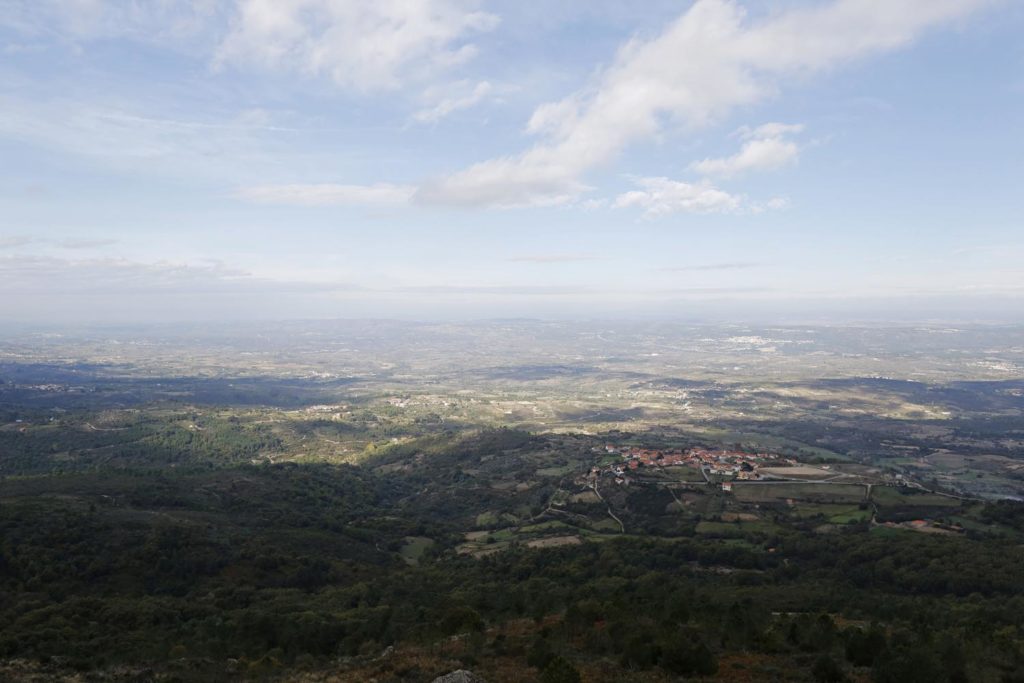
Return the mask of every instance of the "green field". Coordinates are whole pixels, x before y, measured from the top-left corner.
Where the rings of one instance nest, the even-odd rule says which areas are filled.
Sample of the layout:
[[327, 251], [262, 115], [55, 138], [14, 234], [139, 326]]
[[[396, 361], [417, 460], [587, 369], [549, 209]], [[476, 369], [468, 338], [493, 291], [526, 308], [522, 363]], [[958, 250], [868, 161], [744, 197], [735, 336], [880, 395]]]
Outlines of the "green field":
[[697, 534], [711, 536], [740, 537], [752, 534], [765, 533], [771, 533], [778, 530], [778, 526], [770, 522], [758, 521], [724, 522], [708, 521], [700, 521], [696, 527]]
[[513, 524], [519, 521], [514, 515], [504, 512], [500, 513], [492, 511], [486, 511], [477, 515], [475, 519], [475, 525], [478, 527], [484, 527], [495, 526], [501, 524]]
[[733, 494], [737, 500], [745, 502], [776, 502], [789, 500], [828, 503], [853, 503], [862, 501], [865, 497], [866, 487], [858, 484], [805, 483], [791, 482], [776, 484], [742, 483], [738, 482], [733, 484]]
[[413, 565], [418, 564], [424, 554], [434, 543], [433, 539], [425, 537], [417, 537], [413, 536], [404, 538], [405, 543], [399, 551], [401, 556], [408, 564]]
[[831, 450], [801, 442], [797, 440], [769, 434], [750, 432], [741, 432], [713, 429], [707, 429], [705, 433], [726, 444], [739, 444], [743, 447], [752, 450], [762, 450], [775, 452], [788, 451], [802, 455], [815, 457], [827, 461], [837, 462], [848, 461], [848, 457]]
[[811, 518], [822, 516], [831, 524], [844, 524], [854, 521], [858, 522], [870, 519], [871, 513], [868, 508], [861, 509], [858, 505], [800, 503], [789, 514], [797, 518]]
[[571, 464], [554, 467], [541, 468], [536, 470], [536, 474], [539, 476], [550, 477], [564, 476], [576, 470], [575, 466]]
[[577, 527], [556, 520], [519, 527], [517, 531], [520, 534], [526, 534], [541, 533], [549, 531], [575, 531]]
[[620, 527], [615, 521], [609, 518], [606, 518], [592, 524], [592, 528], [596, 531], [600, 531], [617, 533], [620, 532]]
[[676, 466], [666, 467], [661, 470], [669, 479], [677, 481], [694, 482], [704, 482], [704, 477], [697, 467], [685, 466]]
[[902, 491], [896, 488], [887, 487], [874, 487], [872, 491], [872, 501], [881, 506], [958, 508], [963, 504], [958, 499], [934, 494], [918, 492], [912, 489]]

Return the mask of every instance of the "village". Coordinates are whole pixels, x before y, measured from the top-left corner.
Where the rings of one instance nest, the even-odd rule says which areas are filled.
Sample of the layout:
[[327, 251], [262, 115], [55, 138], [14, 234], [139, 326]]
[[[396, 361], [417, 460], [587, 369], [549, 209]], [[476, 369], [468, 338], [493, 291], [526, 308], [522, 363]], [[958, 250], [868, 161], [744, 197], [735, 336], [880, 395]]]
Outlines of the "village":
[[[756, 481], [767, 477], [760, 470], [764, 467], [795, 467], [801, 465], [796, 460], [765, 452], [749, 453], [740, 451], [712, 450], [703, 448], [679, 449], [654, 449], [606, 444], [603, 451], [608, 454], [621, 456], [621, 460], [608, 465], [603, 469], [597, 466], [590, 471], [592, 476], [606, 475], [614, 477], [617, 484], [622, 485], [631, 483], [630, 473], [635, 473], [642, 468], [663, 468], [676, 466], [691, 467], [699, 470], [707, 480], [712, 476], [722, 479], [749, 481]], [[731, 489], [730, 481], [723, 481], [723, 490]]]

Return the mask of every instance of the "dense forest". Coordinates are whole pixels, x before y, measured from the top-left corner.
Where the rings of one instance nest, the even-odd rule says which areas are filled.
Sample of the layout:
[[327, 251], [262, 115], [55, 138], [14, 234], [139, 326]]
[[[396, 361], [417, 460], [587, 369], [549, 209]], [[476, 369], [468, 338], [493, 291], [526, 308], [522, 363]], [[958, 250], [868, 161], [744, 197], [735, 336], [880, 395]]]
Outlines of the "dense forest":
[[[699, 522], [682, 514], [666, 515], [657, 490], [631, 493], [621, 512], [631, 533], [593, 535], [582, 543], [548, 548], [513, 542], [498, 552], [456, 553], [467, 528], [501, 527], [503, 516], [530, 515], [555, 485], [515, 494], [479, 484], [524, 469], [530, 457], [582, 459], [587, 440], [502, 430], [453, 436], [387, 449], [365, 465], [210, 463], [205, 447], [246, 448], [244, 441], [176, 441], [127, 467], [119, 461], [82, 470], [6, 476], [0, 487], [0, 657], [23, 676], [124, 671], [142, 679], [191, 681], [333, 675], [339, 680], [428, 680], [453, 668], [470, 668], [489, 680], [667, 680], [716, 677], [723, 680], [1024, 681], [1024, 550], [1005, 535], [1024, 531], [1024, 505], [1006, 502], [972, 507], [977, 528], [959, 535], [915, 534], [854, 520], [824, 533], [813, 517], [788, 517], [781, 508], [768, 528], [754, 525], [743, 536], [697, 533]], [[410, 538], [430, 541], [418, 556], [408, 556]], [[186, 454], [170, 467], [165, 452]], [[705, 495], [705, 516], [719, 499]], [[492, 521], [479, 514], [502, 505]]]

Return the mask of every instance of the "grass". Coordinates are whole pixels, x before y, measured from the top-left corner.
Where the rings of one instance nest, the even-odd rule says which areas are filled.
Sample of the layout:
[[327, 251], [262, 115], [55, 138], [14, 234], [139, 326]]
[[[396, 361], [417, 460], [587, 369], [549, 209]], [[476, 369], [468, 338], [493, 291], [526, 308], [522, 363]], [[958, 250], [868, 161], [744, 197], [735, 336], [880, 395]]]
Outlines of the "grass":
[[835, 476], [834, 472], [815, 467], [803, 466], [797, 466], [793, 467], [769, 467], [761, 468], [761, 474], [784, 479], [820, 480]]
[[851, 506], [845, 505], [822, 504], [808, 503], [801, 503], [789, 511], [790, 516], [800, 518], [806, 518], [813, 517], [818, 515], [827, 516], [840, 513], [851, 508]]
[[958, 508], [962, 505], [958, 499], [927, 493], [903, 493], [897, 488], [887, 487], [874, 487], [872, 491], [872, 500], [879, 505], [885, 507], [933, 507]]
[[495, 526], [503, 524], [514, 524], [518, 522], [518, 518], [506, 512], [500, 513], [492, 511], [487, 511], [477, 515], [475, 519], [475, 526], [480, 527], [484, 527]]
[[988, 524], [967, 515], [950, 516], [950, 521], [961, 526], [965, 529], [972, 531], [984, 532], [1009, 538], [1019, 538], [1021, 534], [1011, 527], [1000, 524]]
[[399, 552], [402, 557], [408, 564], [413, 565], [418, 564], [424, 553], [435, 543], [432, 539], [425, 537], [413, 537], [405, 537], [405, 542]]
[[661, 470], [673, 480], [691, 482], [703, 482], [704, 478], [699, 469], [688, 466], [670, 466]]
[[856, 484], [806, 483], [762, 484], [742, 483], [738, 482], [733, 484], [733, 494], [738, 500], [746, 502], [775, 502], [789, 499], [825, 503], [858, 503], [865, 499], [865, 486]]
[[475, 522], [477, 527], [481, 527], [495, 525], [500, 521], [497, 513], [491, 511], [487, 511], [477, 515]]
[[857, 509], [847, 513], [840, 514], [829, 517], [829, 522], [835, 524], [846, 524], [852, 522], [861, 522], [869, 520], [871, 515], [870, 510], [861, 510]]
[[735, 537], [758, 533], [770, 533], [779, 529], [775, 524], [763, 521], [731, 522], [700, 521], [696, 528], [697, 533], [702, 535], [725, 536]]
[[808, 518], [820, 515], [825, 517], [829, 523], [838, 524], [844, 524], [854, 521], [864, 521], [870, 518], [870, 509], [860, 509], [858, 505], [817, 504], [801, 503], [789, 513], [796, 518]]
[[754, 446], [763, 450], [776, 452], [786, 448], [793, 449], [798, 449], [824, 460], [836, 462], [850, 461], [848, 457], [834, 451], [783, 437], [768, 434], [748, 432], [737, 432], [715, 429], [706, 429], [706, 434], [715, 438], [726, 444], [740, 443], [744, 446]]
[[575, 527], [558, 520], [529, 525], [520, 527], [518, 531], [523, 534], [538, 533], [553, 530], [574, 530]]
[[620, 532], [620, 525], [610, 518], [606, 518], [592, 524], [593, 530], [601, 531]]
[[563, 476], [572, 472], [576, 469], [574, 465], [569, 464], [563, 466], [543, 468], [535, 470], [538, 476], [554, 477], [559, 476]]
[[583, 492], [575, 494], [571, 497], [572, 502], [588, 504], [594, 504], [602, 502], [600, 498], [593, 490], [588, 490]]

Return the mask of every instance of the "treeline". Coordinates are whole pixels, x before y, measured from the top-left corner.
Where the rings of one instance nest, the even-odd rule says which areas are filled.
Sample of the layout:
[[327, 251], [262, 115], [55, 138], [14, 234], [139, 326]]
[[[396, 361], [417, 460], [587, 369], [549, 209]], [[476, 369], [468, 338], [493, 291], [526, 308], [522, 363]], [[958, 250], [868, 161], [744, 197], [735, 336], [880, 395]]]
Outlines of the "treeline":
[[117, 428], [92, 427], [86, 418], [54, 424], [26, 424], [23, 428], [0, 430], [0, 475], [24, 475], [55, 474], [115, 467], [163, 467], [174, 465], [203, 463], [218, 466], [247, 463], [261, 454], [279, 452], [284, 445], [280, 437], [266, 424], [247, 425], [227, 420], [208, 420], [200, 427], [191, 428], [178, 424], [181, 416], [172, 416], [162, 420], [151, 419]]
[[[491, 657], [512, 655], [537, 672], [598, 658], [624, 670], [654, 669], [682, 676], [711, 675], [722, 663], [745, 653], [761, 653], [823, 681], [866, 671], [877, 681], [1014, 680], [1022, 671], [1024, 557], [1019, 549], [989, 540], [950, 539], [908, 534], [899, 540], [858, 530], [827, 536], [790, 531], [771, 539], [773, 551], [696, 537], [667, 541], [628, 539], [549, 550], [513, 550], [477, 560], [445, 552], [417, 567], [404, 566], [389, 549], [405, 535], [424, 534], [444, 540], [453, 532], [443, 519], [392, 518], [412, 490], [356, 468], [278, 466], [158, 475], [141, 473], [108, 482], [120, 488], [119, 501], [104, 503], [33, 497], [0, 507], [0, 657], [65, 658], [82, 670], [122, 661], [161, 662], [176, 654], [219, 663], [228, 657], [291, 662], [373, 654], [394, 643], [430, 644], [457, 634], [471, 634], [464, 663], [475, 666]], [[522, 618], [536, 625], [520, 640], [500, 638], [491, 629]]]
[[[295, 464], [211, 466], [200, 458], [172, 467], [151, 466], [161, 451], [147, 450], [138, 466], [8, 479], [0, 487], [0, 658], [57, 661], [84, 671], [127, 662], [152, 667], [185, 659], [195, 666], [182, 680], [218, 680], [227, 659], [274, 667], [335, 665], [339, 657], [375, 658], [391, 645], [426, 648], [457, 641], [462, 665], [484, 669], [495, 659], [514, 663], [523, 680], [568, 681], [596, 661], [611, 681], [629, 672], [697, 678], [756, 664], [755, 679], [914, 681], [1024, 680], [1024, 548], [999, 537], [875, 533], [865, 521], [816, 534], [813, 525], [779, 515], [772, 524], [735, 542], [693, 534], [692, 521], [663, 537], [625, 537], [544, 550], [519, 547], [477, 559], [455, 553], [469, 522], [482, 512], [535, 506], [550, 491], [551, 482], [517, 493], [478, 483], [490, 477], [536, 477], [537, 455], [556, 448], [566, 463], [588, 452], [588, 443], [568, 437], [541, 438], [514, 430], [492, 430], [463, 438], [449, 433], [387, 447], [364, 467]], [[632, 533], [658, 532], [671, 493], [636, 487], [622, 493]], [[154, 428], [144, 438], [164, 438], [168, 448], [180, 451], [226, 448], [234, 433]], [[1024, 505], [1006, 502], [982, 507], [972, 515], [1010, 530], [1024, 528]], [[436, 541], [418, 565], [409, 566], [398, 554], [410, 536]], [[255, 428], [233, 447], [243, 453], [264, 434]]]

